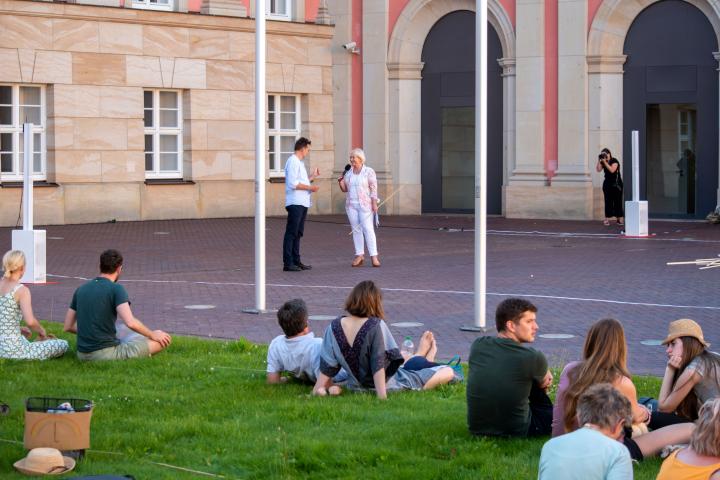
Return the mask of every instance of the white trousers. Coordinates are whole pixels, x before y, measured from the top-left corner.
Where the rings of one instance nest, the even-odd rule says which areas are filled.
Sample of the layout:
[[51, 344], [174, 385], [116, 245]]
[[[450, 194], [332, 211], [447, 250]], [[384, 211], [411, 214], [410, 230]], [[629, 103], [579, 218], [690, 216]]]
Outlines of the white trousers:
[[370, 256], [374, 256], [378, 255], [373, 222], [374, 220], [374, 212], [362, 209], [359, 205], [355, 206], [352, 205], [345, 208], [352, 228], [352, 236], [356, 255], [364, 255], [364, 243], [367, 243], [368, 252]]

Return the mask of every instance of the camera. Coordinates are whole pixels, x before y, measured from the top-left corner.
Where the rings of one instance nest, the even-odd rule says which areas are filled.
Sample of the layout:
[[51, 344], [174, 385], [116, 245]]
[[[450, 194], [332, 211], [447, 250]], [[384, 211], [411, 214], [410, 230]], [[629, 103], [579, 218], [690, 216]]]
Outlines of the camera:
[[358, 54], [360, 51], [358, 47], [357, 48], [357, 43], [353, 41], [354, 42], [349, 42], [342, 45], [344, 49], [348, 51], [349, 53]]
[[606, 159], [606, 155], [605, 153], [601, 153], [600, 155], [599, 153], [598, 160], [601, 160]]

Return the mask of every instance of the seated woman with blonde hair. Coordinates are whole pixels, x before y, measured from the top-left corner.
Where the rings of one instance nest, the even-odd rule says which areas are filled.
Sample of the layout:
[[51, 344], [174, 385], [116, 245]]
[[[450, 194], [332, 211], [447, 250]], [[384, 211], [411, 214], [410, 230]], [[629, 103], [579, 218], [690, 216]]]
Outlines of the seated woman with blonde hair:
[[[4, 272], [3, 276], [0, 280], [0, 358], [13, 359], [42, 360], [61, 356], [68, 350], [68, 342], [49, 335], [34, 316], [31, 303], [31, 295], [29, 289], [19, 282], [25, 271], [25, 256], [22, 251], [14, 250], [6, 253], [2, 260]], [[37, 340], [33, 342], [28, 341], [32, 331], [38, 334]], [[24, 320], [29, 330], [19, 324]]]
[[626, 431], [622, 441], [629, 451], [632, 459], [640, 461], [645, 457], [656, 455], [666, 446], [688, 442], [694, 427], [692, 423], [685, 423], [670, 425], [648, 432], [648, 425], [652, 426], [653, 416], [650, 411], [638, 403], [636, 390], [627, 367], [627, 347], [623, 328], [619, 321], [612, 319], [605, 319], [597, 322], [591, 326], [585, 341], [582, 361], [569, 363], [561, 374], [553, 412], [552, 435], [556, 436], [576, 430], [579, 426], [577, 422], [577, 411], [579, 399], [588, 388], [599, 383], [609, 383], [628, 399], [631, 405], [633, 427], [632, 432]]
[[705, 403], [700, 409], [696, 427], [691, 437], [689, 446], [674, 452], [663, 462], [656, 480], [720, 480], [720, 397]]

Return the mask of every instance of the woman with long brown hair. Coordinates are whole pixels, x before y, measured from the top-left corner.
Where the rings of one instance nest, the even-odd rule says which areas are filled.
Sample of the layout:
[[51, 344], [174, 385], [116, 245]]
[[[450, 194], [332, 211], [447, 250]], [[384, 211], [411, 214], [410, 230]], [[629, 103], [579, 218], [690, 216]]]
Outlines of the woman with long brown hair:
[[[360, 391], [374, 389], [379, 399], [385, 399], [388, 391], [399, 390], [429, 390], [439, 385], [448, 383], [456, 377], [451, 367], [434, 364], [429, 356], [419, 352], [427, 360], [420, 368], [412, 370], [401, 367], [405, 361], [385, 321], [381, 290], [370, 280], [361, 282], [353, 288], [345, 303], [347, 315], [336, 318], [326, 330], [320, 354], [320, 371], [312, 394], [323, 396], [330, 393], [331, 379], [343, 368], [348, 374], [346, 389]], [[433, 339], [429, 348], [434, 349]]]
[[[623, 327], [616, 319], [605, 319], [597, 322], [591, 326], [584, 344], [582, 361], [569, 363], [563, 370], [559, 383], [553, 415], [553, 436], [573, 431], [578, 428], [577, 417], [577, 406], [579, 398], [590, 386], [600, 383], [609, 383], [627, 398], [631, 403], [633, 424], [641, 425], [650, 423], [652, 417], [650, 411], [638, 404], [636, 388], [632, 382], [627, 366], [627, 348]], [[631, 438], [631, 434], [626, 434], [623, 442], [630, 452], [632, 459], [642, 460], [646, 456], [656, 455], [665, 445], [687, 443], [693, 428], [691, 423], [669, 426]]]
[[675, 413], [686, 420], [694, 420], [698, 418], [699, 407], [709, 400], [720, 396], [720, 355], [707, 350], [709, 344], [705, 341], [701, 327], [691, 319], [681, 319], [670, 323], [668, 336], [663, 342], [667, 347], [668, 361], [659, 396], [658, 407], [661, 412]]

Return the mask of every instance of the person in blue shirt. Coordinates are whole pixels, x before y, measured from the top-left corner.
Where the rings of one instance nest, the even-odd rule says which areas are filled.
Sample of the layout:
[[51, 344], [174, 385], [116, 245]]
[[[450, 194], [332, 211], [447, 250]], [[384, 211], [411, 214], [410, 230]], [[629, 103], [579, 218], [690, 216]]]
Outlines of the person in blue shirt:
[[578, 424], [582, 426], [573, 432], [556, 437], [550, 440], [543, 446], [540, 460], [538, 480], [633, 480], [633, 470], [629, 450], [620, 442], [624, 435], [624, 426], [632, 424], [632, 408], [629, 400], [609, 383], [600, 383], [590, 387], [579, 398], [577, 409]]
[[304, 226], [308, 208], [311, 206], [311, 193], [317, 192], [319, 187], [311, 184], [314, 179], [320, 175], [319, 169], [315, 168], [309, 177], [303, 160], [310, 152], [311, 140], [301, 136], [295, 143], [294, 154], [288, 158], [285, 167], [286, 210], [288, 214], [283, 243], [283, 271], [290, 271], [294, 272], [311, 269], [312, 267], [301, 262], [300, 251], [300, 241], [304, 232]]

